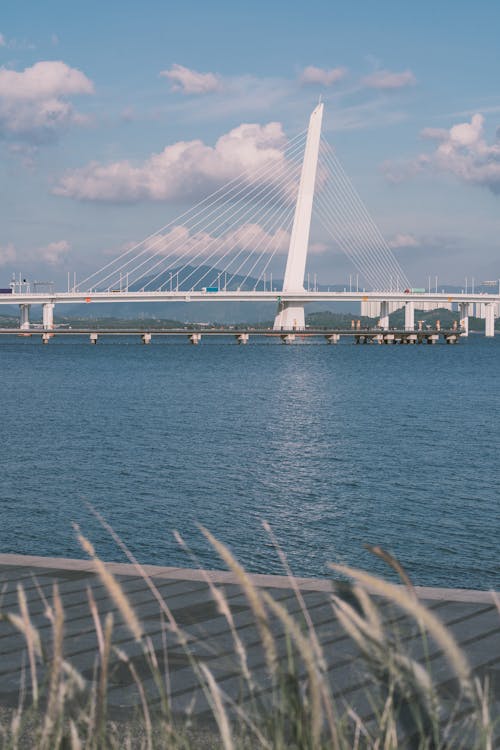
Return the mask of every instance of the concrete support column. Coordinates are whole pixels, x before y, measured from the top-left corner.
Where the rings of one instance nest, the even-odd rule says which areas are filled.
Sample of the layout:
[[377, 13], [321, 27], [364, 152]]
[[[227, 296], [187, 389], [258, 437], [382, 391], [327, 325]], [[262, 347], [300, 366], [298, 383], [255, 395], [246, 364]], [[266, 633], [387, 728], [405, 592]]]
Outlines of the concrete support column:
[[285, 331], [294, 330], [301, 330], [305, 329], [305, 319], [304, 306], [295, 303], [279, 302], [278, 311], [274, 323], [274, 330], [281, 330]]
[[20, 330], [29, 330], [30, 326], [29, 316], [31, 305], [27, 304], [19, 304], [20, 316]]
[[236, 339], [238, 344], [240, 345], [244, 345], [248, 344], [249, 338], [249, 334], [247, 333], [241, 333], [236, 335]]
[[380, 307], [380, 312], [379, 327], [385, 330], [389, 330], [389, 303], [386, 301], [382, 301]]
[[193, 333], [189, 335], [189, 340], [192, 345], [197, 345], [200, 343], [201, 339], [201, 334], [199, 333]]
[[462, 334], [460, 335], [467, 337], [469, 334], [469, 303], [459, 302], [460, 326], [462, 329]]
[[152, 336], [151, 333], [143, 333], [141, 337], [142, 343], [145, 344], [150, 344]]
[[414, 331], [414, 302], [410, 300], [405, 303], [405, 331]]
[[96, 345], [98, 340], [98, 334], [96, 333], [91, 333], [89, 338], [90, 342], [92, 345]]
[[43, 328], [46, 330], [53, 330], [54, 326], [54, 303], [44, 303], [42, 306], [42, 314]]
[[485, 337], [494, 337], [495, 315], [495, 303], [487, 303], [485, 306]]
[[338, 343], [340, 339], [340, 334], [329, 334], [325, 336], [325, 337], [328, 344], [338, 344]]
[[288, 334], [281, 336], [281, 339], [284, 344], [292, 344], [295, 340], [295, 335], [293, 334]]

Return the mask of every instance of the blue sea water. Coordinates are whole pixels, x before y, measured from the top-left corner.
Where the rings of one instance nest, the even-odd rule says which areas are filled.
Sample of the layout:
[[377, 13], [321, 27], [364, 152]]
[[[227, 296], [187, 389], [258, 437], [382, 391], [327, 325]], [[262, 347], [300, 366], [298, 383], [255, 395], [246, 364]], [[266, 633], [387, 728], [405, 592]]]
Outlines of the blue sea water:
[[88, 508], [97, 508], [141, 562], [165, 565], [193, 566], [195, 561], [178, 546], [172, 531], [179, 530], [200, 564], [214, 568], [224, 567], [198, 529], [200, 522], [229, 546], [250, 571], [282, 573], [278, 557], [261, 521], [269, 521], [297, 575], [327, 575], [329, 561], [345, 562], [381, 572], [384, 566], [364, 549], [365, 543], [381, 545], [396, 555], [416, 584], [485, 589], [500, 588], [499, 437], [500, 403], [500, 341], [474, 336], [456, 346], [387, 347], [298, 343], [289, 347], [256, 338], [247, 346], [237, 346], [231, 338], [204, 340], [200, 346], [158, 337], [147, 347], [134, 338], [101, 338], [95, 347], [85, 339], [56, 338], [43, 347], [38, 338], [0, 340], [1, 423], [0, 552], [82, 557], [71, 522], [77, 522], [105, 560], [122, 560], [122, 553]]

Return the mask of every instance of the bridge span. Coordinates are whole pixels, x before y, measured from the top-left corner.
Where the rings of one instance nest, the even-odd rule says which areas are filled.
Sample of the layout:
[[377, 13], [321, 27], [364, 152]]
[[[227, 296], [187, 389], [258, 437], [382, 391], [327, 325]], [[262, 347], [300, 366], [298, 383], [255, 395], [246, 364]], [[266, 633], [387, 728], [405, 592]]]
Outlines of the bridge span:
[[[47, 330], [54, 330], [54, 309], [57, 304], [79, 304], [133, 302], [137, 303], [184, 302], [276, 302], [279, 309], [302, 309], [305, 304], [313, 302], [356, 302], [375, 313], [370, 317], [378, 317], [380, 328], [389, 330], [389, 314], [392, 310], [405, 308], [405, 331], [415, 330], [415, 310], [456, 306], [459, 311], [462, 335], [468, 335], [470, 314], [479, 307], [479, 317], [485, 318], [485, 336], [493, 336], [495, 320], [499, 313], [500, 303], [500, 294], [470, 293], [451, 294], [447, 293], [367, 291], [358, 292], [318, 291], [288, 291], [220, 290], [212, 292], [191, 290], [187, 291], [129, 291], [107, 292], [56, 292], [51, 294], [31, 293], [20, 293], [0, 294], [0, 305], [20, 305], [20, 329], [30, 330], [29, 314], [32, 305], [41, 305], [43, 326]], [[306, 329], [303, 319], [288, 318], [280, 320], [281, 325], [275, 325], [276, 330], [295, 331]]]

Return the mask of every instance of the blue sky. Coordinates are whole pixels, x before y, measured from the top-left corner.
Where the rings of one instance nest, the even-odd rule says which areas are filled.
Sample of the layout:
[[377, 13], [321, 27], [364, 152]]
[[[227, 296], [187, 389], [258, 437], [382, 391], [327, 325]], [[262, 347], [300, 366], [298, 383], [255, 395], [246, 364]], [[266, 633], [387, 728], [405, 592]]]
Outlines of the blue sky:
[[[0, 276], [5, 284], [14, 270], [63, 282], [68, 270], [82, 276], [182, 212], [194, 195], [190, 185], [212, 187], [235, 167], [233, 156], [213, 151], [218, 139], [248, 123], [278, 123], [289, 139], [303, 129], [320, 93], [326, 102], [324, 132], [414, 285], [425, 284], [428, 274], [438, 274], [442, 280], [461, 284], [465, 276], [491, 279], [499, 276], [500, 198], [500, 107], [498, 37], [500, 5], [492, 0], [443, 2], [254, 2], [250, 3], [202, 2], [63, 2], [47, 0], [43, 3], [20, 1], [3, 8], [0, 18], [0, 180]], [[324, 251], [313, 255], [308, 266], [326, 283], [342, 283], [353, 270], [330, 242], [324, 241]], [[190, 161], [154, 158], [179, 142], [201, 141], [203, 152], [189, 146]], [[200, 177], [199, 154], [205, 155], [210, 163]], [[251, 150], [256, 131], [241, 146]]]

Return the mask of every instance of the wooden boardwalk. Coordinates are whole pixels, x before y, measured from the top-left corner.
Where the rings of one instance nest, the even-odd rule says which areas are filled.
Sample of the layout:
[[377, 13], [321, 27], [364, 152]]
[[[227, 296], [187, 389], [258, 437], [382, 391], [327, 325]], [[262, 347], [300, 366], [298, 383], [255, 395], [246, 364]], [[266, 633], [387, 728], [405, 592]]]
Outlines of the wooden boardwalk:
[[[65, 607], [65, 657], [91, 681], [97, 645], [94, 624], [88, 605], [87, 589], [91, 588], [101, 616], [110, 611], [115, 613], [114, 643], [126, 652], [134, 664], [153, 700], [155, 691], [153, 680], [148, 675], [140, 648], [126, 627], [90, 561], [59, 559], [6, 554], [0, 556], [1, 612], [18, 612], [17, 585], [21, 584], [25, 590], [32, 619], [39, 631], [47, 653], [51, 648], [51, 628], [45, 613], [44, 596], [51, 600], [53, 581], [57, 582]], [[219, 613], [206, 577], [225, 592], [240, 636], [247, 649], [250, 666], [255, 676], [265, 685], [264, 658], [253, 616], [243, 593], [231, 573], [214, 571], [204, 573], [195, 570], [144, 566], [178, 622], [191, 640], [191, 652], [208, 665], [227, 694], [235, 696], [240, 687], [239, 669], [227, 620]], [[482, 677], [489, 675], [493, 684], [497, 716], [500, 712], [500, 614], [491, 593], [477, 591], [418, 588], [418, 596], [447, 625], [466, 654], [475, 673]], [[333, 616], [329, 596], [335, 584], [325, 579], [296, 579], [324, 649], [334, 693], [342, 700], [348, 700], [364, 716], [369, 717], [371, 709], [367, 696], [370, 677], [354, 645]], [[157, 601], [133, 566], [111, 563], [107, 566], [115, 575], [135, 608], [145, 631], [151, 638], [161, 665], [165, 655], [165, 630]], [[172, 705], [175, 712], [184, 712], [191, 704], [195, 714], [202, 718], [208, 714], [208, 706], [184, 651], [172, 634], [167, 632], [167, 649]], [[0, 705], [17, 706], [22, 667], [26, 663], [24, 639], [9, 623], [2, 621], [0, 625]], [[111, 670], [110, 709], [118, 719], [140, 703], [129, 669], [118, 661]], [[268, 575], [254, 575], [251, 579], [300, 618], [300, 606], [287, 578]], [[410, 651], [422, 658], [422, 643], [415, 629], [393, 605], [381, 603], [382, 612], [386, 621], [393, 624]], [[434, 679], [452, 694], [452, 683], [449, 666], [438, 648], [430, 644], [428, 660]], [[278, 651], [286, 653], [286, 641], [277, 629]]]

